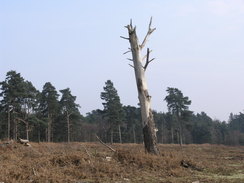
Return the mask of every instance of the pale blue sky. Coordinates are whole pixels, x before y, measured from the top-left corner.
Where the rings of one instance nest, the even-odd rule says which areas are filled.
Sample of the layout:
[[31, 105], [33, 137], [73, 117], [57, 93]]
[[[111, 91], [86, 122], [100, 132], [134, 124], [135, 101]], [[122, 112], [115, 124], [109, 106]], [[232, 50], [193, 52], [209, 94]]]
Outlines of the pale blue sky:
[[58, 90], [70, 87], [73, 95], [77, 96], [77, 101], [81, 106], [82, 115], [94, 109], [102, 108], [100, 94], [107, 79], [112, 79], [124, 105], [137, 105], [138, 101], [133, 69], [128, 66], [129, 61], [125, 59], [131, 55], [123, 55], [129, 46], [128, 42], [119, 36], [127, 36], [127, 31], [124, 27], [132, 19], [137, 28], [140, 41], [146, 33], [149, 19], [153, 15], [153, 24], [157, 29], [151, 36], [147, 46], [154, 50], [151, 55], [157, 59], [150, 65], [147, 71], [147, 76], [149, 91], [152, 96], [152, 107], [158, 111], [167, 112], [166, 104], [163, 100], [166, 95], [166, 87], [177, 87], [192, 100], [191, 110], [198, 112], [204, 111], [212, 117], [222, 120], [227, 120], [230, 112], [236, 113], [244, 111], [244, 86], [243, 82], [244, 60], [244, 0], [163, 0], [124, 0], [119, 1], [105, 0], [101, 1], [97, 0], [86, 1], [78, 0], [33, 0], [0, 0], [0, 81], [4, 80], [7, 71], [14, 70], [21, 73], [24, 78], [31, 81], [40, 91], [45, 82], [50, 81]]

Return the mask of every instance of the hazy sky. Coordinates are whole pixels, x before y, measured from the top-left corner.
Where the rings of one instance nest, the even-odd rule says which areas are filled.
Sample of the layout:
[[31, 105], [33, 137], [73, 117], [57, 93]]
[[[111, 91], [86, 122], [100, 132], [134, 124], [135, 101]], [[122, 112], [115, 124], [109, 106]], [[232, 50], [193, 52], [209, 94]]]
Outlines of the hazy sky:
[[13, 69], [20, 73], [25, 79], [31, 81], [40, 91], [46, 82], [51, 82], [58, 90], [70, 87], [73, 95], [77, 96], [77, 101], [81, 106], [81, 111], [83, 115], [94, 109], [102, 108], [102, 102], [100, 97], [105, 81], [111, 79], [114, 83], [123, 104], [137, 106], [138, 99], [133, 69], [128, 66], [130, 55], [122, 55], [130, 47], [128, 42], [119, 36], [127, 36], [127, 31], [124, 27], [132, 19], [137, 28], [139, 39], [142, 40], [147, 30], [149, 19], [153, 16], [153, 24], [157, 29], [151, 36], [147, 46], [154, 50], [151, 55], [157, 59], [148, 67], [146, 75], [150, 93], [152, 97], [152, 107], [158, 111], [166, 112], [167, 108], [164, 100], [167, 87], [176, 87], [192, 100], [191, 110], [198, 112], [204, 111], [213, 118], [227, 121], [230, 112], [236, 113], [243, 112], [244, 106], [244, 86], [243, 82], [244, 62], [244, 0], [126, 0], [117, 1], [107, 0], [100, 1], [96, 0], [85, 1], [79, 0], [10, 0], [0, 0], [0, 82], [5, 79], [6, 72]]

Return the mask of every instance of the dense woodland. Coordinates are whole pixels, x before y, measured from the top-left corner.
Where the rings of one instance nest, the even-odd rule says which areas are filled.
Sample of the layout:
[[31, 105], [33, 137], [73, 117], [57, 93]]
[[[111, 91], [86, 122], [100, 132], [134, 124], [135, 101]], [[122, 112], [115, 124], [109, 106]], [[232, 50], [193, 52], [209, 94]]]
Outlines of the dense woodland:
[[[140, 106], [126, 106], [121, 104], [119, 95], [111, 80], [106, 81], [103, 90], [100, 94], [104, 109], [95, 109], [84, 116], [81, 115], [79, 111], [80, 106], [76, 102], [76, 97], [72, 93], [69, 88], [58, 90], [49, 82], [44, 84], [42, 91], [38, 91], [32, 83], [24, 79], [21, 74], [14, 71], [9, 71], [4, 81], [0, 82], [0, 139], [12, 139], [23, 138], [31, 141], [44, 142], [95, 141], [95, 133], [105, 142], [118, 143], [143, 143], [141, 118], [140, 111]], [[204, 111], [196, 114], [190, 110], [191, 100], [187, 97], [177, 88], [167, 88], [168, 95], [164, 98], [162, 96], [162, 104], [166, 101], [168, 108], [168, 112], [161, 112], [153, 111], [155, 121], [157, 129], [157, 137], [158, 143], [192, 144], [193, 143], [200, 144], [204, 143], [234, 145], [244, 145], [244, 113], [234, 114], [231, 113], [228, 122], [211, 119]]]

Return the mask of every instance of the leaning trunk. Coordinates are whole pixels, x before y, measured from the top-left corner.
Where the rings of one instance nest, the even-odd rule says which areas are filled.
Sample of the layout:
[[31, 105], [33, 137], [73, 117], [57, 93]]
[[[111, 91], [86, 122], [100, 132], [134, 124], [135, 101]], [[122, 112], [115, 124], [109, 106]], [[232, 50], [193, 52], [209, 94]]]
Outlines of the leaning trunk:
[[[127, 26], [129, 34], [129, 39], [131, 48], [133, 64], [134, 69], [135, 73], [135, 77], [137, 86], [139, 100], [140, 104], [141, 114], [143, 129], [144, 144], [146, 151], [146, 152], [154, 154], [159, 154], [159, 151], [157, 145], [157, 140], [155, 128], [155, 125], [151, 108], [151, 97], [148, 92], [148, 89], [146, 80], [145, 76], [145, 72], [147, 65], [143, 67], [142, 63], [143, 59], [142, 60], [141, 53], [142, 45], [139, 45], [135, 27], [134, 28], [132, 24]], [[149, 57], [149, 53], [148, 51], [148, 55]]]

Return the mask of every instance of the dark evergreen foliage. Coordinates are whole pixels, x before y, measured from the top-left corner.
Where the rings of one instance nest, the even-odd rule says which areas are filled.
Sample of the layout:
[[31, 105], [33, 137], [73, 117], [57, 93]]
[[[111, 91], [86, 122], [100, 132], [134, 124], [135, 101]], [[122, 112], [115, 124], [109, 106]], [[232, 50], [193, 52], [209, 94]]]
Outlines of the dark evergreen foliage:
[[[52, 120], [51, 129], [51, 140], [55, 142], [60, 142], [67, 141], [68, 130], [67, 125], [67, 116], [69, 117], [70, 131], [70, 141], [95, 141], [95, 133], [105, 141], [111, 142], [111, 130], [113, 130], [113, 142], [120, 142], [119, 132], [123, 143], [143, 143], [140, 108], [132, 106], [123, 106], [120, 101], [119, 95], [112, 82], [109, 79], [105, 84], [104, 91], [100, 93], [103, 101], [104, 110], [96, 109], [88, 113], [83, 117], [79, 111], [79, 106], [76, 102], [76, 97], [71, 94], [71, 90], [68, 88], [62, 90], [56, 91], [55, 87], [49, 82], [45, 83], [41, 92], [40, 92], [28, 81], [15, 71], [9, 71], [6, 75], [6, 79], [0, 83], [0, 139], [11, 138], [9, 139], [28, 138], [32, 141], [48, 141], [48, 120]], [[214, 120], [204, 112], [194, 114], [189, 108], [191, 102], [178, 88], [167, 88], [168, 95], [165, 99], [168, 104], [169, 111], [165, 113], [153, 111], [155, 123], [158, 130], [157, 135], [159, 143], [180, 143], [179, 138], [179, 134], [180, 122], [182, 126], [182, 143], [187, 144], [193, 143], [200, 144], [206, 143], [215, 144], [238, 145], [244, 145], [244, 113], [234, 114], [231, 113], [228, 122]]]

